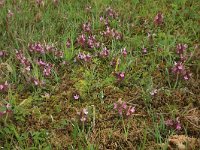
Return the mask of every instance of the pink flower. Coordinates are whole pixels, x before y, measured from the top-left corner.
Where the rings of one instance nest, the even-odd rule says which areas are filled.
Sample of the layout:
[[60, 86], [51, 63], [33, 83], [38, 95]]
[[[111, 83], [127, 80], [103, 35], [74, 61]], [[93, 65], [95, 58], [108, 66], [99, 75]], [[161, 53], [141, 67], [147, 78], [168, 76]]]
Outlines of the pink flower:
[[165, 125], [175, 130], [179, 130], [178, 131], [182, 129], [181, 124], [178, 116], [175, 120], [169, 119], [166, 121], [165, 120]]
[[124, 115], [123, 114], [127, 116], [128, 116], [132, 115], [135, 111], [135, 107], [129, 106], [127, 106], [127, 103], [122, 101], [120, 97], [119, 100], [115, 103], [114, 104], [114, 109], [117, 110], [120, 115]]
[[84, 47], [86, 42], [86, 37], [83, 33], [82, 35], [79, 35], [77, 39], [78, 44], [82, 47]]
[[0, 58], [5, 57], [7, 55], [6, 51], [0, 50]]
[[35, 52], [44, 54], [45, 53], [45, 49], [43, 45], [39, 43], [33, 43], [35, 44], [30, 44], [29, 47], [30, 52]]
[[84, 107], [83, 112], [86, 116], [88, 114], [88, 110], [85, 108]]
[[117, 72], [119, 73], [114, 73], [115, 77], [120, 81], [124, 79], [125, 77], [125, 73], [123, 72]]
[[176, 74], [179, 74], [183, 72], [185, 68], [184, 67], [182, 63], [183, 62], [175, 62], [173, 69], [172, 67], [172, 72]]
[[89, 48], [98, 48], [100, 45], [100, 43], [96, 41], [95, 35], [91, 35], [88, 37], [87, 44]]
[[187, 44], [179, 44], [176, 46], [176, 50], [177, 54], [181, 55], [181, 54], [185, 53], [184, 52], [187, 48], [188, 47]]
[[147, 48], [142, 48], [142, 53], [145, 54], [147, 53]]
[[126, 48], [123, 48], [121, 51], [122, 54], [125, 58], [127, 56], [127, 52]]
[[78, 100], [80, 96], [77, 94], [76, 94], [73, 96], [75, 100]]
[[102, 22], [104, 20], [102, 16], [100, 16], [100, 21]]
[[86, 24], [85, 22], [82, 26], [82, 28], [84, 32], [89, 32], [87, 33], [91, 32], [91, 25], [88, 21]]
[[43, 75], [45, 76], [49, 76], [51, 74], [51, 70], [53, 66], [52, 64], [48, 63], [45, 62], [40, 59], [38, 62], [37, 60], [37, 62], [41, 69], [42, 67], [43, 71]]
[[83, 108], [80, 112], [76, 113], [79, 115], [81, 123], [82, 122], [86, 122], [87, 121], [89, 112], [88, 112], [87, 108]]
[[20, 63], [24, 66], [25, 70], [29, 72], [31, 69], [31, 64], [27, 58], [26, 58], [22, 52], [23, 51], [16, 51], [16, 57], [19, 62], [20, 60]]
[[0, 84], [0, 92], [4, 92], [8, 90], [8, 82], [6, 80], [5, 83]]
[[151, 95], [153, 96], [157, 94], [158, 90], [156, 89], [155, 89], [151, 91], [150, 94]]
[[184, 80], [189, 80], [191, 78], [192, 74], [193, 73], [191, 73], [187, 71], [186, 71], [183, 76]]
[[85, 62], [89, 62], [91, 59], [92, 58], [90, 54], [88, 53], [85, 57], [85, 59], [84, 57]]
[[111, 7], [107, 7], [109, 8], [106, 8], [106, 14], [107, 16], [112, 18], [116, 18], [118, 15]]
[[103, 49], [100, 53], [100, 56], [104, 58], [109, 56], [109, 51], [106, 47], [104, 48]]
[[135, 107], [133, 107], [129, 106], [128, 111], [127, 109], [126, 115], [129, 116], [135, 112]]
[[162, 13], [160, 12], [155, 16], [154, 20], [154, 24], [158, 26], [163, 24], [164, 20], [163, 22], [164, 19], [162, 18], [164, 18]]

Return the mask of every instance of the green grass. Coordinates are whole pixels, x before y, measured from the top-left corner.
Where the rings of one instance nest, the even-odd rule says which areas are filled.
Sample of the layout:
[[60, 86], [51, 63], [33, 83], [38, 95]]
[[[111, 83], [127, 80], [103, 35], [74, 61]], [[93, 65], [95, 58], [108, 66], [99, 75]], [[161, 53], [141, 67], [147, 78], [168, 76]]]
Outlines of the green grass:
[[[97, 149], [159, 149], [163, 143], [168, 143], [171, 135], [183, 135], [196, 138], [200, 138], [199, 103], [200, 67], [199, 63], [200, 55], [199, 51], [200, 33], [200, 0], [194, 0], [115, 0], [111, 1], [107, 0], [79, 0], [59, 0], [58, 5], [51, 0], [43, 0], [44, 4], [38, 5], [35, 0], [13, 1], [9, 0], [0, 6], [0, 49], [6, 52], [7, 56], [0, 56], [0, 85], [8, 81], [8, 88], [4, 91], [0, 91], [0, 112], [6, 111], [6, 103], [11, 104], [11, 112], [0, 116], [0, 148], [5, 149], [86, 149], [90, 150]], [[171, 69], [180, 58], [176, 53], [176, 46], [180, 43], [187, 44], [185, 67], [193, 74], [189, 80], [183, 80], [181, 75], [173, 75]], [[91, 33], [85, 33], [87, 36], [92, 33], [98, 42], [105, 44], [93, 49], [80, 46], [77, 41], [78, 36], [82, 34], [82, 24], [91, 22]], [[117, 17], [109, 17], [109, 26], [122, 35], [121, 39], [117, 39], [103, 36], [101, 33], [106, 30], [104, 23], [100, 21], [100, 16], [107, 18], [106, 10], [109, 6]], [[57, 51], [63, 52], [63, 58], [56, 57], [54, 53], [48, 52], [44, 54], [31, 52], [29, 46], [38, 42], [44, 45], [54, 45]], [[119, 115], [117, 111], [112, 108], [119, 98], [126, 102], [128, 106], [135, 106], [136, 112], [128, 117]], [[31, 70], [26, 72], [23, 65], [16, 57], [16, 50], [20, 50], [30, 63]], [[180, 118], [182, 129], [178, 131], [165, 125], [167, 119], [174, 119]], [[53, 64], [50, 76], [44, 76], [42, 67], [35, 61], [40, 60]], [[162, 12], [164, 19], [163, 25], [158, 26], [154, 25], [154, 19], [158, 12]], [[92, 55], [92, 59], [88, 62], [76, 60], [79, 52]], [[83, 123], [80, 120], [83, 114], [76, 114], [84, 108], [88, 109], [87, 121]], [[99, 56], [104, 46], [109, 49], [109, 56], [104, 58]], [[125, 72], [125, 78], [119, 81], [114, 73]], [[128, 49], [126, 58], [120, 53], [123, 48]], [[154, 97], [150, 94], [155, 88], [159, 91]], [[114, 67], [109, 64], [114, 60], [120, 63]], [[35, 78], [41, 83], [37, 87], [34, 83]], [[65, 46], [68, 38], [71, 43], [70, 47]], [[74, 94], [81, 96], [78, 100], [73, 99]], [[147, 48], [147, 53], [143, 55], [142, 48]], [[9, 18], [9, 9], [13, 14]], [[199, 149], [200, 145], [197, 145], [194, 149]], [[148, 38], [148, 32], [153, 36]], [[168, 149], [166, 144], [162, 149]], [[85, 8], [91, 6], [90, 11]]]

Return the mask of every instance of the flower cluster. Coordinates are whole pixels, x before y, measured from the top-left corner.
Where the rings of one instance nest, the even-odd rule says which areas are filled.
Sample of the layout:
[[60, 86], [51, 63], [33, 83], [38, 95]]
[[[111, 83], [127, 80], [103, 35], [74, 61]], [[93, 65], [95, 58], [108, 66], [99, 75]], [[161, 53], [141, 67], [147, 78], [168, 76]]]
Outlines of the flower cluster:
[[2, 50], [0, 50], [0, 58], [7, 56], [7, 55], [6, 51]]
[[100, 45], [99, 41], [98, 43], [94, 35], [90, 35], [88, 38], [87, 43], [89, 48], [98, 48]]
[[5, 83], [0, 84], [0, 92], [4, 92], [7, 91], [8, 87], [8, 82], [6, 80]]
[[188, 46], [186, 45], [188, 44], [181, 44], [179, 43], [176, 47], [176, 52], [179, 56], [181, 61], [184, 62], [185, 62], [186, 58], [184, 55], [184, 53], [186, 50]]
[[181, 130], [182, 129], [180, 121], [178, 116], [176, 119], [169, 119], [165, 121], [165, 124], [166, 126], [176, 130]]
[[188, 46], [185, 44], [178, 44], [176, 48], [176, 52], [179, 56], [179, 60], [180, 59], [177, 63], [176, 61], [174, 65], [172, 68], [172, 73], [177, 74], [175, 75], [180, 75], [182, 76], [184, 80], [188, 80], [192, 75], [189, 70], [188, 71], [184, 65], [184, 63], [186, 59], [186, 57], [184, 57], [184, 50], [185, 52]]
[[87, 108], [83, 108], [80, 112], [77, 113], [79, 117], [81, 122], [86, 122], [88, 119], [88, 112]]
[[82, 47], [94, 48], [98, 48], [100, 45], [99, 41], [98, 43], [95, 37], [95, 35], [89, 35], [88, 37], [84, 34], [80, 34], [82, 35], [79, 35], [77, 39], [77, 43]]
[[105, 46], [103, 49], [99, 54], [100, 57], [104, 58], [108, 57], [110, 52], [109, 51]]
[[86, 35], [84, 34], [82, 34], [77, 37], [77, 42], [81, 47], [85, 47], [86, 41]]
[[32, 43], [34, 44], [30, 44], [29, 47], [30, 52], [34, 52], [44, 54], [45, 53], [45, 49], [43, 45], [40, 43]]
[[41, 60], [37, 61], [37, 63], [43, 70], [43, 75], [46, 76], [50, 76], [52, 67], [53, 67], [53, 65], [49, 63], [45, 62], [40, 59]]
[[8, 113], [9, 113], [13, 112], [11, 111], [11, 107], [10, 103], [6, 103], [8, 104], [4, 105], [2, 109], [4, 110], [2, 111], [0, 111], [0, 117]]
[[105, 26], [109, 26], [109, 19], [108, 18], [104, 19], [101, 15], [100, 20], [100, 22], [104, 23]]
[[31, 65], [30, 61], [26, 58], [22, 52], [23, 51], [18, 50], [20, 51], [16, 51], [16, 57], [19, 62], [20, 60], [20, 62], [24, 67], [26, 71], [30, 71], [31, 69]]
[[162, 13], [160, 12], [155, 16], [154, 20], [154, 24], [158, 26], [163, 24], [164, 20], [164, 17]]
[[91, 33], [91, 23], [87, 22], [86, 24], [85, 22], [82, 26], [82, 30], [85, 32]]
[[116, 18], [118, 17], [118, 13], [115, 11], [110, 7], [109, 7], [107, 8], [106, 9], [106, 15], [107, 17]]
[[107, 26], [105, 31], [99, 33], [105, 37], [111, 38], [110, 37], [117, 39], [115, 40], [120, 40], [122, 37], [121, 33], [120, 33], [116, 30], [113, 28], [112, 29], [108, 26]]
[[125, 72], [115, 72], [114, 75], [118, 80], [118, 81], [122, 81], [125, 77]]
[[135, 107], [129, 106], [128, 106], [126, 102], [122, 101], [120, 97], [119, 100], [115, 103], [114, 104], [114, 109], [117, 110], [120, 115], [130, 116], [131, 115], [135, 112]]
[[46, 44], [44, 45], [38, 42], [37, 43], [29, 44], [29, 51], [31, 52], [40, 53], [38, 54], [43, 54], [50, 53], [57, 58], [63, 58], [64, 54], [64, 52], [62, 51], [57, 50], [53, 44]]
[[90, 62], [92, 58], [92, 57], [89, 53], [87, 54], [80, 52], [79, 51], [78, 57], [77, 55], [76, 60], [87, 62]]

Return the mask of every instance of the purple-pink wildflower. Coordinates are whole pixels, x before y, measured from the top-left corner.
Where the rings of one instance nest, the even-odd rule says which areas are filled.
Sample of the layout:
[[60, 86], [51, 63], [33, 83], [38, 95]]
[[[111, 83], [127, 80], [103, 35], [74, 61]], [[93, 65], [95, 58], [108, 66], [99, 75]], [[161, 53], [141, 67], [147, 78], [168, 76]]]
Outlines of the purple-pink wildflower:
[[7, 81], [5, 81], [5, 82], [0, 84], [0, 92], [4, 92], [8, 90], [8, 85], [9, 85]]
[[81, 122], [86, 122], [88, 118], [88, 113], [89, 113], [87, 109], [88, 108], [84, 108], [79, 112], [76, 113], [80, 116], [79, 117]]
[[124, 49], [121, 49], [121, 52], [124, 57], [128, 56], [127, 55], [127, 51], [126, 48], [122, 48]]
[[119, 15], [110, 7], [109, 7], [107, 8], [106, 9], [106, 16], [113, 18], [115, 18]]
[[115, 40], [120, 40], [122, 37], [121, 33], [120, 33], [114, 29], [111, 29], [108, 25], [106, 28], [106, 31], [101, 32], [101, 36], [102, 35], [105, 37], [112, 38], [110, 37], [117, 39]]
[[53, 65], [49, 63], [45, 62], [40, 59], [41, 60], [37, 61], [37, 63], [43, 70], [43, 75], [46, 76], [50, 76]]
[[0, 50], [0, 58], [7, 56], [7, 55], [6, 51], [2, 50]]
[[142, 48], [142, 53], [145, 54], [147, 53], [147, 48]]
[[164, 17], [162, 13], [160, 12], [155, 16], [154, 20], [154, 24], [158, 26], [163, 24], [164, 20]]
[[175, 118], [177, 119], [169, 119], [165, 121], [165, 124], [166, 126], [171, 128], [175, 130], [179, 130], [178, 131], [182, 129], [179, 117]]
[[25, 70], [29, 72], [31, 69], [31, 64], [27, 58], [26, 58], [22, 52], [23, 51], [18, 50], [20, 51], [16, 51], [16, 57], [19, 62], [20, 60], [20, 63], [24, 66]]
[[78, 60], [87, 62], [91, 61], [92, 56], [88, 53], [87, 55], [81, 52], [80, 51], [77, 57]]
[[120, 115], [130, 116], [131, 115], [135, 112], [135, 107], [129, 106], [128, 106], [126, 102], [122, 101], [122, 100], [120, 97], [116, 103], [114, 103], [114, 109], [117, 110]]
[[125, 77], [125, 72], [118, 72], [113, 74], [115, 75], [115, 76], [118, 80], [119, 81], [123, 80]]
[[90, 22], [86, 22], [88, 23], [84, 23], [82, 26], [82, 30], [85, 32], [86, 32], [90, 33], [91, 31], [91, 26]]
[[86, 38], [85, 34], [80, 34], [82, 35], [79, 35], [77, 39], [77, 43], [82, 47], [85, 47], [86, 42]]
[[105, 46], [102, 51], [100, 53], [100, 57], [106, 58], [107, 57], [108, 57], [110, 52], [109, 51]]
[[91, 48], [98, 48], [100, 45], [99, 41], [98, 43], [95, 37], [95, 35], [90, 35], [87, 40], [88, 47]]
[[81, 97], [77, 94], [76, 94], [73, 96], [75, 100], [77, 100]]
[[157, 94], [158, 90], [156, 89], [155, 89], [151, 91], [150, 94], [150, 95], [155, 96]]
[[172, 72], [176, 74], [178, 74], [182, 73], [185, 69], [185, 68], [182, 62], [175, 62], [173, 69], [172, 67]]
[[186, 45], [188, 44], [180, 44], [180, 43], [176, 46], [176, 50], [177, 54], [181, 55], [184, 54], [184, 50], [185, 52], [188, 46]]
[[35, 52], [44, 54], [45, 52], [45, 48], [42, 44], [38, 42], [39, 43], [29, 44], [29, 48], [30, 52]]

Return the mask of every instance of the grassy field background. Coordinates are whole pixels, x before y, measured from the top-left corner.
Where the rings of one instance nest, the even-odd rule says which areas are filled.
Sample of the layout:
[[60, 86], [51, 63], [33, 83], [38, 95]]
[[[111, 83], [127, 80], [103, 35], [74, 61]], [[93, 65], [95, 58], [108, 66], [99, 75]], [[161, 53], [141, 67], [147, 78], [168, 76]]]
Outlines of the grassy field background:
[[67, 149], [131, 149], [139, 149], [144, 150], [149, 149], [186, 149], [191, 150], [200, 149], [200, 46], [200, 0], [82, 0], [0, 0], [0, 149], [32, 150]]

